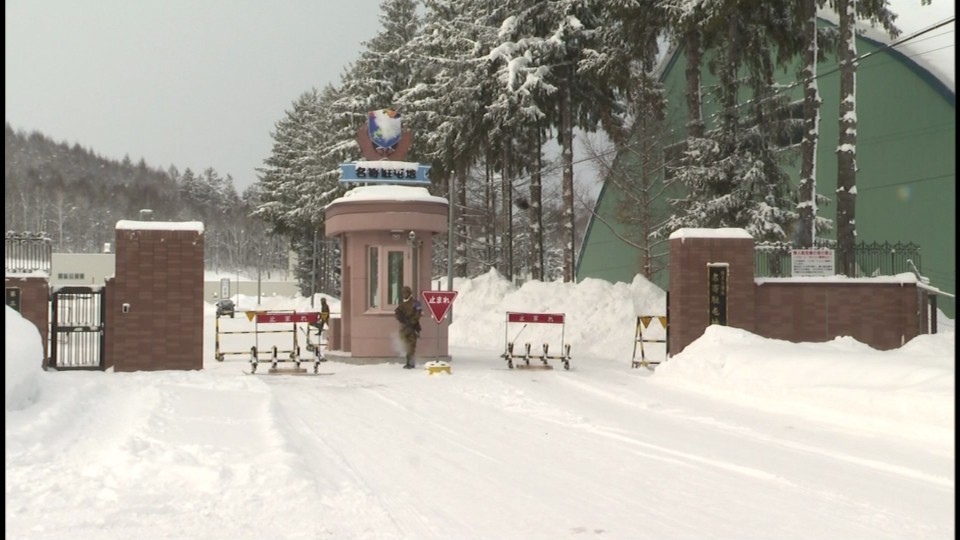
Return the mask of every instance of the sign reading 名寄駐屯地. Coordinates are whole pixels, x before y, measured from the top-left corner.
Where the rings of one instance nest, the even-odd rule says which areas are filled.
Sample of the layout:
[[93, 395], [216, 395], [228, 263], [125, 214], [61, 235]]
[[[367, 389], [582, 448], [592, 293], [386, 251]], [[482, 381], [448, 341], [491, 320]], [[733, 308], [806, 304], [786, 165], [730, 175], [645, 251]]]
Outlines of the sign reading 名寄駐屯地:
[[835, 275], [835, 258], [833, 249], [820, 248], [816, 249], [797, 249], [791, 250], [791, 272], [793, 277], [818, 277], [831, 276]]
[[438, 323], [442, 321], [448, 312], [458, 294], [457, 290], [455, 291], [423, 290], [421, 294], [433, 317]]
[[378, 183], [396, 185], [431, 185], [427, 175], [431, 166], [416, 163], [380, 160], [382, 161], [360, 161], [340, 164], [341, 176], [339, 182], [344, 183], [369, 183], [374, 184]]
[[729, 263], [708, 263], [707, 267], [708, 273], [708, 324], [727, 325], [727, 300]]

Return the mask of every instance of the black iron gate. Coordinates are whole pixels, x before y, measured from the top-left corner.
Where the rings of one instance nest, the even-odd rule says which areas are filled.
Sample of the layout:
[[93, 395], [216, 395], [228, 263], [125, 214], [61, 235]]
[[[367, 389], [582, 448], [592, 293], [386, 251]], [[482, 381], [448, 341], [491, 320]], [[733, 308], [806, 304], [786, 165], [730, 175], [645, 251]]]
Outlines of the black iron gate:
[[66, 286], [57, 288], [52, 292], [51, 313], [50, 367], [59, 370], [103, 370], [104, 342], [104, 317], [105, 313], [104, 290], [102, 286]]

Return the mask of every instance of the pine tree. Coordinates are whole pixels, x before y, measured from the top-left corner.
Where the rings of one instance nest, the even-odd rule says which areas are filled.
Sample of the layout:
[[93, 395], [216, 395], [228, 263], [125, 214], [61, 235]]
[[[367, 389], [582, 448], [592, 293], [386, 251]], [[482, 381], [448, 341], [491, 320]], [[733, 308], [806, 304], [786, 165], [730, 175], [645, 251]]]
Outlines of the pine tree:
[[[601, 123], [606, 131], [613, 133], [621, 129], [616, 85], [610, 85], [611, 77], [622, 65], [604, 52], [610, 41], [604, 27], [615, 20], [603, 6], [583, 0], [567, 0], [547, 3], [530, 0], [517, 0], [503, 4], [502, 12], [507, 13], [500, 31], [501, 45], [494, 51], [501, 54], [509, 69], [523, 68], [527, 73], [534, 72], [541, 88], [556, 88], [535, 97], [535, 102], [549, 125], [557, 128], [557, 139], [561, 146], [562, 177], [564, 214], [564, 280], [574, 280], [576, 236], [573, 183], [573, 136], [575, 127], [594, 132]], [[529, 75], [523, 84], [528, 85]]]
[[[789, 199], [789, 179], [779, 164], [785, 157], [776, 146], [784, 137], [780, 131], [789, 129], [790, 119], [784, 119], [785, 105], [782, 99], [772, 99], [776, 92], [772, 80], [774, 60], [768, 43], [770, 34], [778, 30], [775, 5], [756, 6], [752, 9], [721, 9], [730, 6], [708, 4], [703, 6], [709, 22], [704, 33], [705, 43], [716, 46], [717, 55], [708, 65], [720, 80], [714, 94], [721, 109], [717, 116], [717, 127], [702, 138], [688, 137], [682, 163], [674, 170], [677, 178], [687, 190], [685, 196], [673, 201], [676, 213], [659, 232], [664, 235], [680, 227], [743, 227], [757, 240], [780, 241], [789, 238], [791, 221], [795, 218]], [[748, 107], [741, 107], [741, 69], [746, 70], [746, 80], [753, 94]]]
[[400, 92], [410, 87], [413, 81], [413, 61], [402, 54], [403, 49], [417, 34], [422, 23], [417, 13], [418, 2], [414, 0], [384, 0], [380, 5], [380, 31], [370, 40], [363, 43], [361, 54], [344, 75], [340, 86], [341, 96], [335, 107], [338, 111], [351, 111], [363, 119], [368, 111], [394, 107]]
[[801, 144], [801, 162], [798, 210], [800, 218], [798, 240], [798, 246], [806, 248], [813, 247], [817, 233], [816, 224], [818, 204], [816, 186], [816, 152], [819, 134], [819, 124], [821, 100], [816, 79], [819, 48], [816, 11], [818, 0], [799, 0], [799, 11], [804, 29], [803, 33], [806, 43], [802, 59], [802, 70], [800, 74], [804, 89], [804, 113], [803, 136]]
[[315, 88], [303, 93], [295, 102], [291, 110], [286, 111], [284, 118], [277, 122], [272, 135], [274, 142], [271, 155], [264, 160], [264, 167], [258, 169], [259, 175], [260, 204], [253, 214], [271, 224], [275, 233], [290, 234], [312, 221], [307, 214], [311, 211], [303, 207], [303, 193], [308, 185], [313, 182], [321, 167], [318, 163], [319, 120], [318, 116], [320, 96]]
[[[418, 154], [431, 163], [431, 178], [443, 191], [454, 207], [454, 237], [446, 240], [452, 242], [455, 255], [452, 263], [452, 276], [467, 277], [468, 257], [467, 244], [473, 240], [468, 233], [468, 219], [466, 215], [471, 168], [483, 158], [488, 126], [484, 116], [493, 85], [488, 75], [490, 62], [487, 55], [496, 35], [496, 29], [490, 25], [488, 10], [490, 1], [430, 0], [425, 3], [424, 29], [406, 45], [403, 54], [412, 62], [415, 72], [415, 84], [403, 91], [398, 102], [416, 129], [415, 146], [419, 149]], [[451, 194], [451, 185], [455, 185], [455, 192]]]
[[839, 17], [838, 61], [840, 70], [839, 137], [837, 150], [838, 160], [836, 221], [837, 225], [838, 264], [841, 275], [856, 276], [855, 248], [856, 244], [856, 146], [857, 136], [856, 99], [856, 65], [857, 57], [855, 24], [858, 16], [869, 19], [873, 23], [880, 23], [893, 38], [900, 33], [893, 24], [895, 16], [887, 10], [887, 0], [835, 0], [834, 7]]

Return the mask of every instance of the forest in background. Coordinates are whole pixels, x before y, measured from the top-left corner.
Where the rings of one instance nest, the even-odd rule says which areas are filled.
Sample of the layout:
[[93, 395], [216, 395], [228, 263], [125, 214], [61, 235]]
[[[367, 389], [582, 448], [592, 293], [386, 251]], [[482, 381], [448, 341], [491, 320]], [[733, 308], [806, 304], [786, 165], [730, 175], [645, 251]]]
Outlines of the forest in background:
[[[339, 251], [337, 242], [323, 237], [322, 228], [315, 236], [309, 226], [277, 234], [272, 226], [251, 214], [260, 200], [260, 184], [254, 184], [238, 194], [231, 175], [222, 176], [211, 167], [199, 172], [170, 166], [167, 170], [151, 166], [141, 157], [135, 164], [128, 156], [120, 161], [105, 158], [77, 143], [58, 142], [41, 132], [14, 129], [8, 122], [5, 126], [4, 225], [8, 233], [41, 233], [50, 238], [54, 251], [60, 253], [100, 253], [107, 243], [114, 244], [116, 223], [121, 220], [199, 221], [204, 223], [204, 256], [206, 270], [232, 273], [238, 270], [253, 277], [259, 269], [265, 279], [285, 278], [298, 281], [302, 292], [309, 295], [312, 290], [335, 295], [339, 293]], [[547, 224], [561, 221], [559, 198], [555, 193], [545, 218]], [[446, 270], [446, 252], [442, 247], [435, 252], [434, 275], [442, 275]], [[593, 200], [588, 198], [580, 208], [577, 224], [581, 232], [586, 225]], [[556, 244], [547, 250], [555, 268], [559, 268], [560, 246]], [[522, 245], [527, 236], [518, 223], [517, 242]], [[489, 266], [477, 265], [476, 274], [486, 271]], [[145, 208], [151, 211], [148, 218], [140, 212]], [[479, 227], [483, 216], [473, 216]], [[295, 254], [291, 276], [291, 252]], [[441, 235], [439, 247], [447, 240]]]
[[[180, 172], [174, 165], [166, 170], [149, 166], [142, 157], [136, 164], [127, 156], [121, 162], [105, 158], [77, 143], [56, 142], [45, 134], [15, 129], [7, 122], [5, 128], [5, 231], [17, 233], [42, 233], [50, 238], [54, 253], [100, 253], [107, 243], [115, 243], [115, 227], [119, 220], [202, 221], [205, 229], [205, 265], [207, 270], [232, 272], [238, 270], [254, 275], [258, 267], [266, 274], [285, 275], [288, 268], [289, 239], [268, 233], [268, 225], [250, 215], [256, 202], [257, 188], [253, 186], [239, 195], [230, 176], [223, 177], [210, 167], [198, 173], [188, 168]], [[140, 212], [145, 209], [151, 210], [149, 217]]]
[[[141, 157], [135, 164], [128, 156], [120, 161], [105, 158], [77, 143], [58, 142], [41, 132], [15, 129], [8, 122], [5, 126], [5, 230], [9, 233], [41, 233], [50, 239], [54, 251], [61, 253], [100, 253], [107, 243], [114, 244], [116, 223], [121, 220], [200, 221], [205, 225], [205, 270], [232, 273], [238, 271], [253, 277], [260, 270], [265, 279], [278, 278], [297, 280], [303, 294], [310, 294], [312, 281], [316, 281], [315, 290], [335, 295], [339, 293], [339, 251], [336, 241], [324, 238], [320, 228], [315, 236], [309, 225], [277, 234], [265, 221], [251, 215], [260, 201], [260, 185], [256, 184], [238, 194], [231, 175], [223, 177], [211, 167], [197, 173], [188, 168], [181, 172], [174, 165], [165, 170], [151, 166]], [[446, 272], [446, 251], [438, 248], [434, 262], [435, 276]], [[554, 193], [552, 209], [546, 216], [546, 223], [560, 223], [559, 197]], [[593, 200], [588, 198], [579, 213], [578, 228], [581, 232], [586, 225]], [[553, 267], [559, 268], [559, 245], [547, 251], [555, 259]], [[517, 226], [517, 242], [522, 244], [526, 239], [525, 231]], [[291, 275], [290, 251], [296, 254]], [[149, 219], [140, 212], [145, 209], [150, 209]], [[473, 216], [477, 222], [482, 222], [482, 216]]]

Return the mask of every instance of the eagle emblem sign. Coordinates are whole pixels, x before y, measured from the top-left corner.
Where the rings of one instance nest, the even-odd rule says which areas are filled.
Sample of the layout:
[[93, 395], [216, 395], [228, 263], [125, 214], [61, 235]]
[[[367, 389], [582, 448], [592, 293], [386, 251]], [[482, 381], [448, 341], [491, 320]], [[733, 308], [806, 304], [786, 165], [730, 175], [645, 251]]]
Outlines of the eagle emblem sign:
[[402, 132], [402, 121], [399, 113], [392, 109], [384, 109], [368, 112], [368, 129], [370, 138], [374, 144], [377, 151], [388, 151], [395, 148], [399, 142]]
[[357, 143], [364, 160], [341, 163], [341, 171], [340, 184], [384, 184], [397, 185], [430, 186], [428, 175], [430, 165], [404, 161], [413, 138], [412, 133], [403, 127], [400, 113], [392, 108], [368, 111], [366, 125], [361, 125], [357, 131]]
[[369, 160], [403, 160], [412, 140], [412, 135], [407, 131], [403, 129], [401, 115], [397, 110], [387, 108], [368, 112], [368, 119], [366, 127], [361, 126], [358, 135], [358, 142], [363, 156]]

